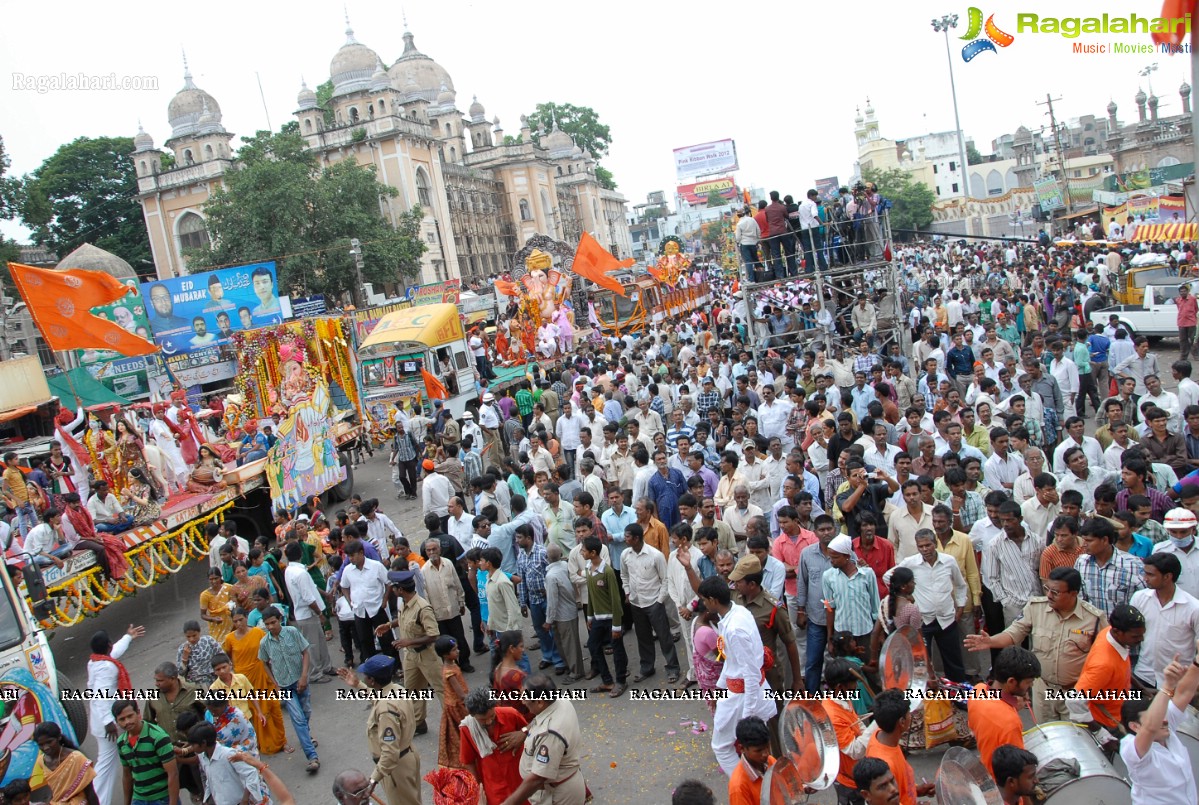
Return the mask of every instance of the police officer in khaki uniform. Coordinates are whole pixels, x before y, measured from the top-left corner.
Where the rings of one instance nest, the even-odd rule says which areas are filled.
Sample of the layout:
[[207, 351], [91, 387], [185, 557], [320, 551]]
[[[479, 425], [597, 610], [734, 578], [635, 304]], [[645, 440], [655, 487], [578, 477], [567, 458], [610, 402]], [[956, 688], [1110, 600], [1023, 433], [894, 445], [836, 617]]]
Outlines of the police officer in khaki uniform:
[[369, 797], [376, 785], [381, 785], [388, 805], [421, 805], [420, 758], [412, 744], [416, 723], [411, 700], [404, 695], [404, 689], [393, 682], [395, 659], [379, 653], [357, 667], [357, 675], [347, 668], [339, 669], [338, 674], [352, 689], [368, 689], [379, 696], [372, 705], [367, 724], [369, 750], [376, 765], [365, 793]]
[[[434, 610], [428, 601], [416, 595], [415, 573], [409, 571], [390, 571], [387, 577], [402, 605], [396, 619], [390, 623], [381, 625], [376, 631], [376, 636], [383, 637], [392, 626], [398, 629], [399, 637], [392, 645], [398, 650], [403, 649], [402, 662], [405, 690], [412, 691], [433, 689], [439, 700], [442, 693], [441, 664], [432, 647], [440, 633]], [[415, 734], [420, 735], [428, 732], [426, 721], [426, 702], [418, 699], [413, 704], [416, 719]]]
[[557, 690], [552, 680], [543, 674], [537, 674], [526, 679], [525, 692], [529, 697], [526, 704], [533, 718], [523, 730], [527, 733], [520, 760], [521, 785], [500, 805], [517, 805], [527, 800], [533, 805], [585, 805], [586, 787], [580, 767], [581, 732], [576, 711], [570, 701], [556, 698]]
[[1018, 645], [1031, 636], [1032, 650], [1040, 662], [1042, 674], [1033, 685], [1033, 714], [1038, 723], [1069, 719], [1065, 699], [1046, 699], [1047, 691], [1073, 690], [1094, 640], [1099, 631], [1108, 625], [1107, 617], [1098, 609], [1078, 596], [1083, 581], [1078, 571], [1068, 566], [1052, 570], [1044, 585], [1046, 596], [1031, 597], [1021, 617], [1003, 632], [992, 637], [985, 632], [963, 637], [967, 650], [978, 651]]
[[[769, 649], [773, 656], [773, 665], [765, 672], [772, 691], [785, 690], [782, 659], [779, 655], [778, 642], [782, 643], [792, 670], [792, 690], [799, 691], [804, 689], [802, 665], [799, 660], [794, 629], [789, 616], [789, 609], [775, 600], [762, 586], [763, 569], [759, 558], [751, 554], [739, 559], [729, 577], [735, 590], [733, 600], [750, 611], [754, 618], [764, 647]], [[776, 716], [769, 724], [773, 752], [776, 757], [781, 756]], [[776, 709], [780, 713], [786, 702], [780, 699], [776, 703]]]

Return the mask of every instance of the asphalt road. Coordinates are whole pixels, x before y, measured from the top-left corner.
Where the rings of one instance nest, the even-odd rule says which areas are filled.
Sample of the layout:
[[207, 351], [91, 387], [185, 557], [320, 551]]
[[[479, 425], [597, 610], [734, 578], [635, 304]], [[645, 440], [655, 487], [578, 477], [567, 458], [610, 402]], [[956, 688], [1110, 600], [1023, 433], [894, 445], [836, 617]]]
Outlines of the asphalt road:
[[[597, 803], [668, 803], [673, 786], [686, 777], [698, 778], [717, 790], [719, 801], [725, 801], [725, 779], [714, 760], [707, 731], [713, 722], [703, 703], [632, 702], [628, 697], [613, 701], [604, 696], [576, 704], [585, 738], [583, 770]], [[153, 687], [152, 670], [160, 661], [174, 660], [185, 620], [198, 618], [198, 596], [206, 584], [204, 566], [191, 564], [170, 580], [112, 606], [75, 627], [55, 631], [51, 643], [59, 669], [78, 685], [85, 683], [89, 636], [97, 629], [106, 629], [116, 638], [131, 623], [146, 625], [147, 635], [136, 642], [124, 658], [135, 687]], [[322, 768], [315, 776], [304, 773], [303, 753], [271, 757], [272, 768], [286, 781], [300, 803], [331, 801], [332, 778], [342, 769], [357, 768], [369, 773], [372, 765], [365, 738], [366, 704], [334, 702], [334, 692], [340, 681], [314, 686], [312, 733], [320, 740]], [[379, 497], [385, 510], [409, 536], [424, 536], [419, 503], [397, 500], [384, 455], [380, 453], [355, 471], [356, 490], [365, 497]], [[429, 704], [429, 734], [415, 738], [424, 774], [436, 766], [440, 707], [436, 702]], [[910, 755], [917, 778], [933, 779], [943, 751], [939, 749]], [[487, 658], [478, 657], [468, 681], [472, 686], [486, 684]], [[1160, 342], [1154, 347], [1164, 367], [1176, 355], [1174, 343]], [[835, 803], [832, 790], [812, 796], [813, 803]], [[626, 638], [631, 667], [635, 667], [635, 640]], [[423, 785], [423, 802], [433, 803], [431, 787]], [[665, 685], [661, 658], [654, 682]], [[94, 739], [89, 737], [82, 748], [94, 757]], [[1176, 385], [1167, 375], [1163, 380], [1168, 389]], [[296, 743], [288, 722], [289, 741]], [[532, 652], [531, 659], [536, 663], [540, 654]]]

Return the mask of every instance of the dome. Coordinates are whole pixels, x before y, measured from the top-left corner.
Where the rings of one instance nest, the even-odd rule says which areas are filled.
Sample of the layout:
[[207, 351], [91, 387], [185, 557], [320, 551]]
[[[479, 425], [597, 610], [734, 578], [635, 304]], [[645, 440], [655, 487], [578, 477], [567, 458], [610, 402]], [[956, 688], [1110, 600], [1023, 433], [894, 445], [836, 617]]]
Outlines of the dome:
[[330, 79], [333, 84], [333, 96], [336, 97], [358, 91], [370, 89], [371, 78], [380, 59], [372, 49], [357, 42], [347, 19], [346, 42], [333, 57], [330, 64]]
[[571, 137], [566, 133], [560, 130], [555, 123], [552, 130], [547, 134], [540, 138], [540, 146], [548, 151], [553, 155], [567, 155], [571, 153], [576, 146]]
[[412, 32], [407, 31], [403, 34], [404, 48], [403, 53], [389, 71], [392, 84], [405, 94], [404, 102], [418, 98], [431, 102], [437, 99], [443, 85], [450, 91], [454, 91], [454, 84], [448, 72], [428, 56], [416, 49]]
[[134, 138], [135, 152], [140, 152], [154, 150], [155, 146], [152, 137], [145, 132], [140, 122], [138, 132]]
[[219, 115], [214, 114], [208, 104], [205, 98], [202, 104], [202, 113], [196, 124], [196, 133], [200, 134], [204, 134], [224, 131]]
[[1185, 80], [1179, 89], [1179, 94], [1185, 97], [1190, 95], [1191, 91], [1191, 87]]
[[865, 110], [865, 115], [868, 117], [873, 116], [875, 111], [869, 98], [867, 98], [867, 104]]
[[576, 144], [573, 148], [571, 152], [572, 157], [577, 158], [583, 156], [584, 153], [580, 146]]
[[198, 132], [200, 118], [207, 112], [213, 117], [207, 123], [215, 122], [219, 124], [221, 120], [221, 111], [218, 103], [210, 94], [195, 86], [185, 58], [184, 87], [173, 97], [168, 106], [168, 121], [172, 129], [172, 139]]
[[85, 243], [70, 253], [57, 264], [56, 270], [81, 269], [99, 271], [106, 273], [118, 279], [137, 279], [136, 273], [128, 262], [113, 254], [90, 244]]
[[1137, 105], [1143, 105], [1146, 101], [1146, 95], [1142, 89], [1138, 89], [1138, 91], [1134, 98]]
[[379, 59], [376, 65], [376, 69], [371, 78], [371, 84], [370, 88], [372, 92], [378, 92], [386, 90], [390, 87], [390, 81], [385, 68], [381, 59]]
[[1107, 106], [1107, 110], [1110, 115], [1115, 115], [1117, 111], [1117, 104], [1112, 99]]
[[1154, 107], [1158, 106], [1159, 101], [1158, 97], [1154, 94], [1149, 96], [1148, 101], [1149, 106]]
[[318, 104], [317, 97], [314, 91], [309, 88], [305, 81], [302, 80], [302, 87], [297, 96], [297, 104], [299, 110], [307, 110], [317, 108]]
[[483, 105], [478, 100], [477, 95], [473, 97], [471, 106], [469, 108], [469, 114], [472, 120], [473, 121], [478, 122], [484, 120], [485, 116], [485, 110]]
[[438, 106], [449, 109], [454, 107], [456, 100], [456, 94], [444, 83], [442, 83], [439, 90], [436, 101]]
[[864, 118], [861, 112], [860, 106], [855, 108], [856, 113], [854, 118], [855, 122], [859, 124], [863, 122]]

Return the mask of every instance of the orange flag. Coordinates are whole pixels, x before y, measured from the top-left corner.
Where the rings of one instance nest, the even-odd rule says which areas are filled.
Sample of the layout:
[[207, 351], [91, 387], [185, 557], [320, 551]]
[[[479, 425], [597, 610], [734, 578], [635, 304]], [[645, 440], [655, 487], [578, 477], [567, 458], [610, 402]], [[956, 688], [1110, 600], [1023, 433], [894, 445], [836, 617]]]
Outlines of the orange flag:
[[494, 282], [494, 286], [497, 292], [503, 295], [510, 296], [517, 296], [519, 293], [516, 284], [510, 281], [500, 279], [496, 279]]
[[590, 280], [600, 287], [609, 289], [625, 297], [625, 291], [622, 285], [614, 278], [607, 276], [607, 272], [616, 269], [630, 267], [635, 261], [631, 258], [618, 260], [606, 250], [588, 233], [584, 232], [577, 248], [571, 270], [578, 275]]
[[438, 378], [422, 367], [421, 374], [424, 381], [426, 393], [429, 399], [448, 399], [448, 393], [445, 387]]
[[104, 272], [80, 269], [62, 271], [38, 268], [9, 262], [8, 267], [19, 292], [25, 301], [33, 319], [51, 349], [57, 351], [77, 349], [106, 349], [128, 356], [146, 355], [159, 351], [156, 344], [127, 331], [117, 323], [92, 314], [90, 309], [117, 301], [131, 290], [114, 277]]

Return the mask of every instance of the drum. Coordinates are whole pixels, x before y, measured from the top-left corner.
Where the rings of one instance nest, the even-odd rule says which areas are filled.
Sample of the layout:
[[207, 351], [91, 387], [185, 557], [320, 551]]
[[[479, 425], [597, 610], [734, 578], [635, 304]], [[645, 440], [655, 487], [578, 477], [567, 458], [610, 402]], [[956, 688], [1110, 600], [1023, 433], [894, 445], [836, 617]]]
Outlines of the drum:
[[782, 752], [782, 759], [787, 759], [803, 784], [813, 789], [822, 790], [831, 786], [839, 770], [840, 764], [839, 746], [833, 725], [820, 701], [807, 699], [790, 701], [779, 717], [779, 729]]
[[1085, 728], [1069, 722], [1048, 722], [1034, 727], [1024, 732], [1025, 748], [1037, 757], [1039, 767], [1056, 758], [1071, 758], [1079, 761], [1080, 777], [1055, 790], [1042, 805], [1131, 805], [1131, 785], [1121, 777]]
[[997, 785], [975, 753], [960, 747], [951, 747], [945, 754], [939, 767], [936, 778], [936, 802], [940, 805], [1002, 805], [1002, 797]]
[[799, 772], [788, 757], [783, 756], [763, 776], [760, 801], [761, 805], [804, 805], [808, 800], [804, 784]]
[[1176, 730], [1178, 736], [1186, 748], [1191, 759], [1193, 768], [1199, 769], [1199, 710], [1192, 706], [1188, 706], [1185, 719]]

